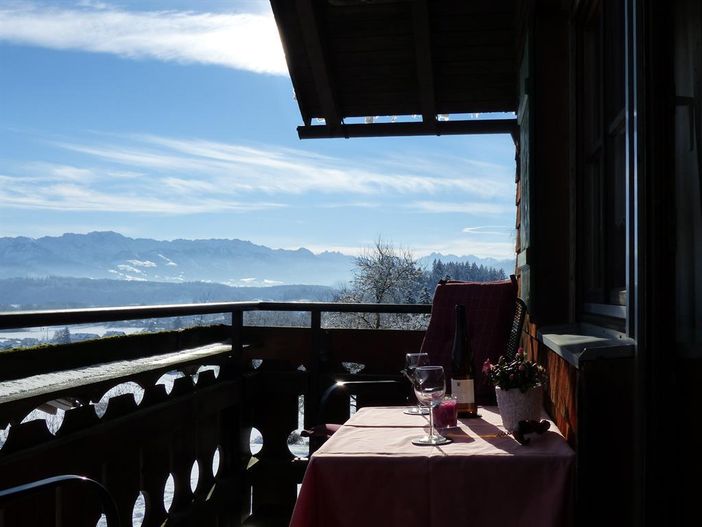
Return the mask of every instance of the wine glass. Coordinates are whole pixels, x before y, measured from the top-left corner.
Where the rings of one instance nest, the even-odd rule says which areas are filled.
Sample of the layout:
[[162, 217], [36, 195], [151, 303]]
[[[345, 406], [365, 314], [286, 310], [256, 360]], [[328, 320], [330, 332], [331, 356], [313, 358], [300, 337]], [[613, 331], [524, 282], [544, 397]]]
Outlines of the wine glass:
[[[429, 357], [427, 353], [406, 353], [405, 369], [403, 372], [411, 384], [414, 387], [414, 372], [417, 367], [429, 365]], [[415, 406], [406, 408], [404, 411], [405, 414], [414, 415], [426, 415], [429, 413], [429, 409], [421, 405], [418, 399], [418, 404]]]
[[[415, 369], [414, 375], [415, 379], [414, 386], [415, 393], [419, 401], [432, 408], [438, 406], [443, 398], [446, 392], [444, 369], [440, 366], [420, 366]], [[440, 435], [434, 433], [433, 413], [430, 409], [429, 416], [429, 434], [412, 440], [412, 443], [416, 445], [443, 445], [451, 442], [451, 440]]]

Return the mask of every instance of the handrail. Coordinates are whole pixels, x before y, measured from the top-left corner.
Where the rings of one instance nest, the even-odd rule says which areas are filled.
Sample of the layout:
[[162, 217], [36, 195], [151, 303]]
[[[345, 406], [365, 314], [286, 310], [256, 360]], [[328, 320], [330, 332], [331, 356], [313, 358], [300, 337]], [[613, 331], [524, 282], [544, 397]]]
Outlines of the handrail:
[[97, 492], [99, 498], [105, 515], [108, 527], [119, 527], [120, 524], [117, 507], [112, 497], [108, 491], [103, 485], [96, 481], [86, 477], [75, 475], [60, 475], [5, 489], [0, 491], [0, 505], [3, 500], [11, 499], [26, 494], [43, 490], [58, 488], [66, 484], [71, 484], [88, 486]]
[[257, 301], [253, 302], [234, 302], [122, 307], [29, 311], [0, 312], [0, 329], [12, 329], [24, 327], [37, 327], [131, 320], [250, 311], [299, 311], [322, 312], [430, 314], [432, 304], [391, 304], [355, 303], [295, 302], [274, 302]]

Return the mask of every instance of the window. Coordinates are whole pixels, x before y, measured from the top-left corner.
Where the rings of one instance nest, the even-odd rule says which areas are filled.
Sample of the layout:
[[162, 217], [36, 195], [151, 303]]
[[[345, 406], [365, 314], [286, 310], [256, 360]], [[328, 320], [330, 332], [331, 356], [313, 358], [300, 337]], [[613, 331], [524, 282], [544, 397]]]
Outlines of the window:
[[675, 4], [674, 57], [674, 79], [676, 91], [675, 132], [675, 169], [672, 181], [674, 196], [674, 206], [671, 212], [675, 227], [674, 238], [675, 254], [674, 258], [675, 300], [674, 316], [676, 348], [679, 357], [699, 359], [702, 355], [702, 127], [699, 120], [699, 107], [702, 96], [702, 48], [699, 43], [700, 28], [702, 21], [702, 6], [697, 2], [681, 2]]
[[576, 132], [578, 137], [577, 168], [578, 220], [577, 251], [580, 319], [596, 318], [598, 322], [623, 330], [627, 304], [626, 274], [626, 178], [624, 2], [617, 0], [584, 2], [578, 26], [576, 46], [581, 75], [577, 80], [578, 115]]

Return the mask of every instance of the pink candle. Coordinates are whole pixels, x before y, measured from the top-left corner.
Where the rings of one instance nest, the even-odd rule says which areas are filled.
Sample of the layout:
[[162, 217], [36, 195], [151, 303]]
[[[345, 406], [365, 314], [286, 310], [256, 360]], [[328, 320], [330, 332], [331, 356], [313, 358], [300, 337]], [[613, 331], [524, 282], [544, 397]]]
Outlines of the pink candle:
[[442, 400], [440, 404], [432, 409], [433, 413], [434, 424], [437, 429], [452, 427], [457, 426], [457, 403], [455, 398], [451, 397], [447, 397]]

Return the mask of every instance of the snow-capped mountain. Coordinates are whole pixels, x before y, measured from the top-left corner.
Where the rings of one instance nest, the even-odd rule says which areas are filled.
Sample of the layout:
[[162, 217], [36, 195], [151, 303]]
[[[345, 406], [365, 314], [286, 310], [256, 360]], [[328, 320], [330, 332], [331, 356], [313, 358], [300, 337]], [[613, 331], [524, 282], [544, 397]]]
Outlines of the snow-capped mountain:
[[[109, 231], [36, 238], [20, 237], [0, 237], [0, 278], [42, 278], [52, 276], [176, 283], [191, 282], [211, 282], [237, 286], [265, 286], [285, 284], [301, 284], [335, 286], [351, 280], [354, 258], [337, 252], [326, 252], [315, 254], [304, 248], [293, 250], [274, 249], [247, 241], [232, 239], [215, 239], [162, 241], [144, 238], [130, 238], [114, 232]], [[506, 275], [514, 273], [514, 261], [433, 253], [418, 260], [419, 265], [430, 270], [433, 260], [466, 262], [503, 269]]]
[[332, 285], [349, 280], [354, 258], [339, 253], [327, 252], [315, 254], [305, 249], [291, 250], [273, 249], [246, 241], [221, 239], [161, 241], [141, 238], [133, 239], [114, 232], [92, 232], [88, 234], [65, 234], [61, 236], [34, 239], [25, 237], [0, 238], [0, 278], [57, 276], [169, 282], [208, 281], [240, 286], [254, 286], [284, 284], [309, 284]]

